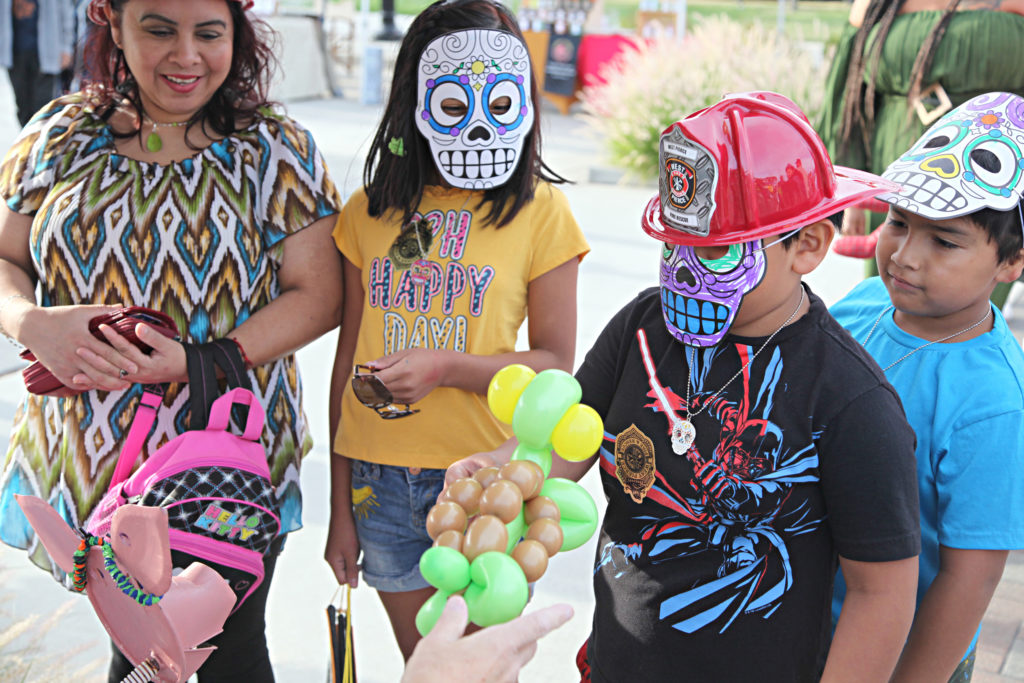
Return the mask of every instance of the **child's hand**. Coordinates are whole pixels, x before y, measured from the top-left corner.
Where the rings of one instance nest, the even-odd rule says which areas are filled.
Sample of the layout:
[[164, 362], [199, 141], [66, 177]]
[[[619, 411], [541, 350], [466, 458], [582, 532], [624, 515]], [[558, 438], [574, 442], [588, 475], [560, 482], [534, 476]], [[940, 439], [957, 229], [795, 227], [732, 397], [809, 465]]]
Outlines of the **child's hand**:
[[410, 404], [420, 400], [440, 384], [445, 374], [444, 352], [418, 348], [404, 350], [383, 357], [367, 364], [378, 369], [376, 375], [391, 392], [396, 403]]
[[339, 584], [347, 583], [353, 588], [358, 587], [358, 577], [361, 567], [358, 563], [360, 548], [353, 518], [351, 514], [345, 515], [336, 513], [331, 515], [326, 545], [324, 553], [324, 558], [331, 568]]
[[502, 461], [497, 458], [498, 451], [491, 451], [478, 453], [459, 460], [449, 466], [446, 471], [444, 487], [438, 497], [438, 502], [442, 502], [445, 491], [454, 482], [463, 478], [472, 477], [478, 470], [492, 466], [500, 466], [508, 460]]

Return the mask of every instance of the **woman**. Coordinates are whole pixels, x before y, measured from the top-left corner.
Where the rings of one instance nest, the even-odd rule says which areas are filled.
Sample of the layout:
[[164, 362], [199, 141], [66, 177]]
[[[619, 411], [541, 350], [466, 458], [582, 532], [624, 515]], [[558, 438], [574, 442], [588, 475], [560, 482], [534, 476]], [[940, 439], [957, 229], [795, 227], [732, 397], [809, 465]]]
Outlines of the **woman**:
[[[1024, 72], [1017, 66], [1024, 62], [1024, 0], [855, 0], [850, 13], [850, 25], [843, 35], [826, 84], [824, 108], [818, 129], [836, 163], [881, 174], [891, 162], [911, 146], [940, 115], [976, 95], [996, 91], [1024, 94]], [[848, 210], [843, 235], [860, 235], [866, 231], [863, 210]], [[1001, 286], [992, 299], [1001, 306], [1006, 288]], [[872, 215], [870, 229], [880, 224], [882, 215]], [[866, 256], [873, 255], [873, 243], [869, 243]]]
[[[30, 551], [33, 561], [62, 579], [32, 535], [10, 494], [32, 492], [50, 501], [73, 527], [82, 527], [106, 489], [144, 383], [170, 383], [145, 453], [150, 453], [188, 426], [189, 399], [184, 348], [142, 325], [137, 332], [155, 351], [147, 357], [107, 328], [105, 344], [88, 334], [88, 320], [123, 305], [142, 305], [164, 311], [177, 321], [184, 343], [203, 343], [226, 336], [236, 341], [250, 365], [249, 381], [269, 416], [263, 439], [281, 505], [283, 533], [301, 527], [298, 463], [311, 446], [293, 351], [339, 323], [341, 296], [340, 261], [329, 237], [340, 202], [309, 132], [266, 106], [271, 54], [257, 23], [244, 13], [251, 0], [91, 0], [90, 18], [102, 26], [86, 49], [91, 82], [84, 91], [55, 100], [26, 127], [0, 167], [0, 327], [5, 335], [25, 346], [64, 384], [85, 392], [70, 398], [27, 396], [18, 411], [0, 482], [0, 540]], [[217, 650], [199, 672], [202, 681], [236, 677], [254, 681], [273, 680], [263, 634], [263, 613], [275, 552], [270, 552], [263, 586], [228, 620]], [[123, 670], [124, 660], [116, 655], [114, 670]]]

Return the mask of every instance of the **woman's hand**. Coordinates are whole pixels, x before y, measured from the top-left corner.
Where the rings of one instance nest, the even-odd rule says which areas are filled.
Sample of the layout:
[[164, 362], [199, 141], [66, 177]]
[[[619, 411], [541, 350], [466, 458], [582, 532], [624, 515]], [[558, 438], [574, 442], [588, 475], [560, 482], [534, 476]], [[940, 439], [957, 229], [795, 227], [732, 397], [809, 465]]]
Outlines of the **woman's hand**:
[[137, 323], [135, 330], [139, 340], [153, 348], [149, 355], [145, 353], [109, 326], [103, 324], [98, 328], [110, 344], [98, 352], [91, 348], [81, 347], [76, 352], [86, 364], [81, 374], [75, 376], [76, 386], [89, 382], [99, 383], [112, 378], [146, 384], [187, 381], [186, 355], [182, 344], [166, 337], [145, 323]]
[[89, 332], [89, 323], [93, 318], [119, 310], [122, 306], [92, 305], [68, 305], [70, 306], [33, 307], [26, 311], [20, 323], [19, 339], [52, 374], [64, 385], [79, 390], [100, 389], [110, 391], [127, 389], [129, 385], [116, 370], [111, 374], [98, 373], [78, 351], [83, 348], [96, 356], [110, 347]]
[[379, 370], [376, 375], [391, 392], [396, 403], [410, 404], [420, 400], [427, 395], [442, 382], [446, 371], [445, 352], [412, 347], [381, 358], [366, 364]]
[[353, 588], [358, 587], [358, 576], [361, 568], [358, 562], [360, 547], [351, 510], [343, 512], [335, 512], [331, 516], [324, 554], [324, 558], [331, 568], [339, 584], [347, 583]]
[[567, 604], [558, 604], [518, 617], [507, 623], [489, 627], [468, 635], [464, 634], [468, 619], [467, 605], [461, 596], [452, 596], [431, 632], [418, 643], [407, 664], [401, 683], [445, 683], [449, 681], [473, 681], [477, 683], [511, 683], [517, 681], [522, 667], [531, 660], [536, 652], [539, 639], [567, 622], [573, 615], [573, 609]]

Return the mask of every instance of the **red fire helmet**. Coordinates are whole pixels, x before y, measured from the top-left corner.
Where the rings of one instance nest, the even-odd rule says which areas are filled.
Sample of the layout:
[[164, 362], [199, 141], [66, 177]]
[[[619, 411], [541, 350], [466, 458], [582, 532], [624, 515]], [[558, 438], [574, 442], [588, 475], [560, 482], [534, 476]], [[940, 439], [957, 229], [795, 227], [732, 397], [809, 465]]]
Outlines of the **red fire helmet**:
[[811, 224], [872, 196], [894, 190], [894, 184], [872, 174], [843, 167], [833, 167], [825, 147], [801, 110], [791, 100], [771, 91], [734, 94], [669, 126], [661, 135], [659, 151], [659, 193], [650, 200], [641, 219], [644, 232], [666, 243], [697, 246], [727, 245], [783, 233]]

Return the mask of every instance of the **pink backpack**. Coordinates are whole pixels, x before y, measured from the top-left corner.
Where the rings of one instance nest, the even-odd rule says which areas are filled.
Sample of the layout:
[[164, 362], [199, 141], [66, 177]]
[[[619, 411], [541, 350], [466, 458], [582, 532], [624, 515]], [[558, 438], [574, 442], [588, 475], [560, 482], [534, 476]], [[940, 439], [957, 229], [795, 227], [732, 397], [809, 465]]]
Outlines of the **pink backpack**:
[[[138, 457], [163, 398], [151, 386], [146, 388], [117, 464], [109, 489], [85, 525], [88, 533], [100, 537], [109, 535], [112, 513], [122, 505], [131, 504], [162, 507], [167, 510], [172, 558], [176, 567], [185, 567], [195, 558], [217, 570], [228, 581], [237, 598], [235, 609], [260, 585], [264, 576], [264, 555], [281, 530], [278, 506], [263, 446], [260, 441], [265, 418], [264, 410], [252, 392], [244, 388], [233, 388], [213, 402], [205, 428], [182, 433], [150, 455], [134, 474], [128, 476]], [[243, 434], [239, 437], [227, 430], [234, 405], [249, 406]]]

